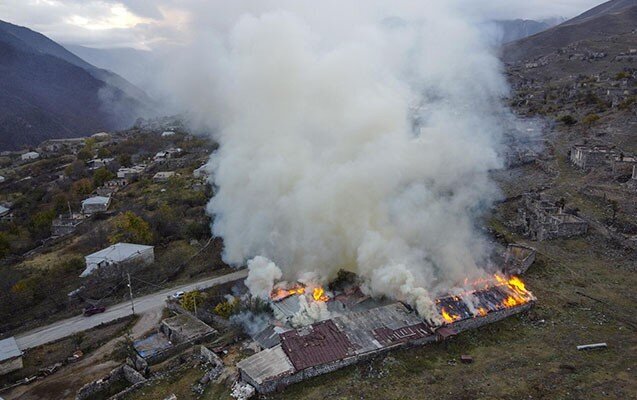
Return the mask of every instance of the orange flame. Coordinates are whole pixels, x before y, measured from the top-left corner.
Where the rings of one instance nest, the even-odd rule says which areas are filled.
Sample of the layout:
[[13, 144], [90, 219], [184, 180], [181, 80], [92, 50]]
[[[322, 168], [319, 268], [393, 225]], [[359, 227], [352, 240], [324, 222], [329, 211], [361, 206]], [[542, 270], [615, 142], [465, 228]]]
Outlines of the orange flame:
[[270, 297], [273, 301], [279, 301], [293, 295], [299, 295], [305, 293], [305, 287], [298, 285], [290, 289], [278, 288], [273, 290]]
[[[503, 308], [509, 308], [524, 304], [534, 299], [534, 295], [526, 289], [525, 285], [519, 277], [513, 276], [507, 278], [499, 274], [495, 274], [492, 280], [488, 280], [482, 279], [473, 283], [473, 288], [479, 288], [488, 289], [495, 286], [500, 287], [507, 293], [506, 299], [502, 300], [502, 303], [494, 309], [491, 310], [481, 307], [476, 310], [474, 314], [475, 317], [485, 317], [489, 312]], [[453, 313], [453, 310], [450, 311], [442, 307], [440, 311], [443, 319], [447, 324], [461, 319], [461, 316]], [[456, 301], [460, 301], [460, 296], [451, 296]], [[437, 299], [437, 303], [441, 302]]]
[[444, 307], [442, 307], [441, 312], [442, 315], [444, 320], [449, 323], [453, 322], [461, 318], [457, 315], [450, 315]]
[[321, 287], [315, 287], [313, 291], [312, 296], [315, 301], [321, 302], [325, 302], [329, 300], [329, 297], [324, 293], [324, 289]]

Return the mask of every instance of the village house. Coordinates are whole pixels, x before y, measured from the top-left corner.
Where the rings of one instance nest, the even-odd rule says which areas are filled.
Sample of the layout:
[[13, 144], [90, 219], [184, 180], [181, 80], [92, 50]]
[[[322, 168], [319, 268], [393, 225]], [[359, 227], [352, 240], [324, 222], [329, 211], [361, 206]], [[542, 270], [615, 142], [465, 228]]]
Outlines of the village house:
[[108, 166], [114, 163], [115, 159], [113, 158], [107, 158], [99, 159], [101, 158], [98, 158], [90, 160], [87, 163], [89, 170], [93, 170]]
[[160, 135], [163, 137], [167, 137], [175, 135], [175, 132], [173, 131], [165, 131]]
[[3, 375], [19, 369], [23, 368], [22, 351], [18, 347], [17, 343], [14, 337], [11, 337], [0, 341], [0, 375]]
[[605, 165], [610, 161], [611, 157], [615, 155], [614, 151], [604, 146], [597, 146], [591, 147], [580, 145], [573, 147], [570, 152], [570, 161], [576, 166], [582, 169], [587, 170]]
[[29, 161], [37, 159], [41, 156], [40, 155], [38, 152], [33, 151], [29, 151], [21, 155], [21, 160], [24, 161]]
[[153, 177], [153, 181], [157, 183], [163, 183], [168, 181], [171, 177], [175, 176], [175, 172], [173, 171], [165, 171], [163, 172], [157, 172]]
[[178, 156], [182, 153], [182, 149], [180, 148], [170, 148], [170, 149], [163, 151], [158, 152], [152, 159], [156, 162], [162, 162], [168, 159], [174, 158]]
[[519, 223], [524, 234], [534, 240], [540, 241], [553, 239], [561, 237], [572, 237], [586, 234], [588, 231], [588, 223], [576, 215], [564, 213], [563, 209], [563, 205], [559, 205], [555, 202], [544, 198], [539, 194], [526, 193], [521, 203], [521, 207], [518, 209]]
[[4, 183], [6, 179], [5, 177], [0, 175], [0, 183]]
[[117, 172], [117, 178], [124, 179], [128, 181], [134, 180], [139, 178], [140, 174], [144, 172], [146, 167], [145, 165], [139, 164], [141, 165], [136, 165], [132, 167], [124, 167], [120, 168]]
[[109, 207], [111, 202], [111, 198], [107, 196], [94, 196], [86, 199], [82, 201], [81, 205], [81, 209], [82, 213], [86, 214], [90, 214], [107, 211], [108, 207]]
[[110, 275], [114, 273], [118, 273], [121, 268], [136, 265], [145, 265], [154, 262], [154, 246], [125, 243], [118, 243], [104, 249], [86, 256], [85, 258], [86, 268], [79, 277], [86, 277], [96, 272], [99, 274]]

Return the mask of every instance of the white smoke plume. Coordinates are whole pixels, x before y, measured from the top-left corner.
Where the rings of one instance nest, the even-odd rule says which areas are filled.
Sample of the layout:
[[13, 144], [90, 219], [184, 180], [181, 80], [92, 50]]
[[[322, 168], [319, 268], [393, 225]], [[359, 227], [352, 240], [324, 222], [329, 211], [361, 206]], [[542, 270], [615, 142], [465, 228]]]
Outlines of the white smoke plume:
[[278, 278], [292, 282], [311, 275], [320, 283], [327, 283], [340, 268], [356, 272], [365, 280], [367, 293], [392, 297], [414, 304], [422, 315], [435, 319], [432, 297], [481, 274], [490, 248], [475, 227], [477, 219], [498, 195], [487, 171], [502, 166], [498, 156], [502, 130], [499, 116], [505, 112], [500, 100], [508, 93], [499, 62], [478, 24], [447, 1], [427, 2], [347, 2], [338, 8], [334, 2], [241, 2], [233, 3], [233, 17], [224, 18], [228, 28], [210, 33], [211, 40], [193, 56], [181, 58], [188, 76], [177, 82], [192, 101], [192, 110], [206, 126], [214, 125], [220, 146], [210, 159], [217, 191], [207, 207], [214, 220], [213, 233], [225, 239], [224, 261], [238, 266], [247, 262], [251, 273], [246, 282], [252, 293], [263, 298]]
[[272, 262], [264, 257], [258, 256], [248, 261], [248, 266], [249, 274], [245, 281], [245, 283], [252, 295], [262, 299], [268, 299], [275, 283], [277, 281], [282, 278], [282, 271]]

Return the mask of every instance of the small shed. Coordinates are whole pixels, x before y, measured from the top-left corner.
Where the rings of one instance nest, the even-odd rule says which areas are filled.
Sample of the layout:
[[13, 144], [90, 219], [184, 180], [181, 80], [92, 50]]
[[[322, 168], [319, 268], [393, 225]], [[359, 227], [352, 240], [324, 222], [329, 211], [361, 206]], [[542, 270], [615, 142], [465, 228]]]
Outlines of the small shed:
[[18, 347], [17, 343], [14, 337], [11, 337], [0, 341], [0, 376], [22, 368], [23, 367], [22, 352]]

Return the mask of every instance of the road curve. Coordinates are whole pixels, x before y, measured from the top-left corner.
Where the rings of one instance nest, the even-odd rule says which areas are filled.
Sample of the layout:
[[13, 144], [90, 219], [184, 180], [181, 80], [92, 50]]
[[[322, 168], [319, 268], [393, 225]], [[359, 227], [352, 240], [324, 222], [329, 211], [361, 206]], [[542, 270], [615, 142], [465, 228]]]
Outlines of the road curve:
[[[88, 317], [80, 315], [22, 333], [16, 336], [17, 345], [22, 351], [35, 347], [93, 328], [101, 324], [106, 323], [128, 316], [132, 314], [131, 305], [128, 301], [107, 308], [106, 312]], [[245, 278], [248, 272], [246, 268], [229, 274], [171, 288], [140, 297], [135, 298], [135, 314], [143, 314], [148, 311], [163, 307], [167, 296], [177, 291], [189, 291], [208, 288], [235, 280]]]

